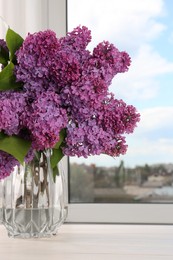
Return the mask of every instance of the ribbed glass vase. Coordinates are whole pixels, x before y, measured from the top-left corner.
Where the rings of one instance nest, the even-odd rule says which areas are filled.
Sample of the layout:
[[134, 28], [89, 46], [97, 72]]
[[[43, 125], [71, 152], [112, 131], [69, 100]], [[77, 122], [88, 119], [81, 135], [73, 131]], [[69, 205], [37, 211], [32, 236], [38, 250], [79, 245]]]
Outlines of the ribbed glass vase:
[[3, 181], [2, 210], [2, 222], [5, 226], [10, 237], [28, 238], [37, 237], [48, 237], [57, 234], [58, 228], [65, 221], [67, 214], [67, 194], [63, 163], [60, 161], [58, 165], [59, 173], [55, 180], [53, 177], [52, 170], [50, 166], [50, 160], [51, 150], [47, 150], [46, 152], [42, 152], [39, 159], [35, 157], [30, 163], [18, 166], [16, 166], [13, 173]]

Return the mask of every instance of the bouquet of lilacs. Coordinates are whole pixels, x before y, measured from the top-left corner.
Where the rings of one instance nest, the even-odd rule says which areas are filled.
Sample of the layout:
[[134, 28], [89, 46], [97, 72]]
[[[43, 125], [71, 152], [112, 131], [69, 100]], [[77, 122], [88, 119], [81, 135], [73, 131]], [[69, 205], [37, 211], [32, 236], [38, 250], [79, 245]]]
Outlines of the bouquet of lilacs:
[[125, 52], [121, 52], [112, 44], [107, 41], [100, 42], [94, 49], [92, 53], [86, 48], [91, 39], [91, 32], [84, 26], [79, 26], [62, 38], [57, 38], [55, 33], [50, 30], [42, 31], [32, 34], [28, 34], [25, 40], [11, 29], [7, 29], [6, 40], [0, 40], [0, 61], [1, 65], [0, 80], [0, 179], [4, 178], [10, 174], [15, 166], [23, 162], [29, 163], [36, 154], [48, 149], [52, 149], [51, 161], [51, 166], [55, 175], [57, 174], [56, 168], [58, 163], [64, 155], [70, 156], [87, 157], [91, 155], [95, 155], [106, 154], [115, 157], [126, 153], [127, 147], [124, 134], [132, 133], [140, 117], [134, 106], [128, 105], [122, 100], [116, 99], [113, 93], [110, 93], [108, 88], [113, 78], [117, 73], [121, 73], [127, 71], [130, 64], [130, 56]]

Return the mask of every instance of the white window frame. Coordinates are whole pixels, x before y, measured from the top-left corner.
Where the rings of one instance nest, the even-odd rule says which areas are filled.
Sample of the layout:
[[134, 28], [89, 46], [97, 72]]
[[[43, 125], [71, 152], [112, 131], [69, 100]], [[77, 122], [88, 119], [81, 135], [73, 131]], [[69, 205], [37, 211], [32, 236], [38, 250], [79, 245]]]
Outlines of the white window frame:
[[[88, 204], [84, 203], [69, 203], [68, 208], [69, 208], [67, 222], [78, 223], [110, 223], [141, 224], [173, 224], [173, 204], [137, 204], [127, 203], [129, 204], [116, 203], [114, 204], [110, 203], [104, 204], [106, 203], [92, 203]], [[66, 21], [67, 23], [67, 18]]]
[[76, 223], [105, 223], [128, 224], [173, 224], [173, 205], [171, 204], [113, 204], [84, 204], [76, 204], [70, 203], [69, 206], [67, 222]]

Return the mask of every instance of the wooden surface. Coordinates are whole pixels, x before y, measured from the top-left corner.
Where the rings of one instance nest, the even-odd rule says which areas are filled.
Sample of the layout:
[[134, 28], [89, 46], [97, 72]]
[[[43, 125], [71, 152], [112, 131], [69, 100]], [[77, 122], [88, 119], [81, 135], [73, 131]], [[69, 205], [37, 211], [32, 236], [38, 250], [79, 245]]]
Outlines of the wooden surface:
[[136, 260], [162, 260], [173, 259], [173, 226], [165, 225], [166, 226], [158, 225], [109, 225], [95, 224], [97, 225], [89, 224], [65, 224], [60, 228], [59, 233], [56, 237], [43, 239], [26, 239], [28, 240], [8, 238], [5, 228], [0, 224], [0, 260], [43, 260], [47, 259], [54, 260], [87, 260]]

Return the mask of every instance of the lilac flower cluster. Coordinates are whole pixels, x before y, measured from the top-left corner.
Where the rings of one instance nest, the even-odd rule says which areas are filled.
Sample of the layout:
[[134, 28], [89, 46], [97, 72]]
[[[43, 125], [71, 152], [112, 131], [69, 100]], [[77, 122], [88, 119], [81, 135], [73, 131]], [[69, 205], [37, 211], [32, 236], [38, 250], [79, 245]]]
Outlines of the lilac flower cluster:
[[6, 91], [0, 92], [0, 132], [3, 131], [8, 135], [18, 135], [20, 131], [23, 127], [22, 118], [23, 114], [26, 109], [26, 98], [23, 92], [16, 92], [12, 90], [8, 91]]
[[49, 89], [57, 83], [54, 83], [50, 76], [51, 71], [53, 65], [55, 61], [55, 56], [58, 51], [59, 47], [59, 43], [54, 32], [48, 30], [44, 32], [40, 32], [33, 34], [29, 34], [23, 43], [22, 47], [16, 52], [18, 65], [15, 68], [16, 80], [24, 83], [24, 90], [28, 91], [31, 96], [31, 92], [34, 96], [36, 92], [40, 93]]
[[[85, 26], [76, 28], [66, 36], [58, 39], [53, 31], [49, 30], [32, 34], [28, 34], [21, 47], [16, 53], [17, 63], [14, 70], [16, 81], [24, 83], [22, 89], [9, 91], [0, 92], [0, 130], [9, 135], [17, 135], [32, 142], [31, 148], [25, 160], [28, 161], [32, 159], [34, 150], [41, 151], [49, 148], [53, 148], [59, 140], [59, 136], [62, 129], [66, 129], [66, 135], [61, 147], [64, 154], [70, 156], [82, 156], [87, 157], [91, 155], [98, 155], [102, 153], [112, 156], [118, 156], [126, 153], [127, 147], [124, 134], [132, 133], [140, 117], [135, 107], [115, 98], [113, 94], [108, 91], [113, 78], [117, 73], [121, 73], [127, 71], [130, 64], [130, 56], [125, 52], [121, 52], [112, 44], [106, 41], [98, 44], [91, 54], [86, 48], [91, 39], [91, 32]], [[0, 179], [5, 177], [13, 166], [18, 163], [11, 159], [11, 164], [5, 169], [4, 165], [8, 163], [8, 157], [4, 152], [0, 152]]]
[[68, 125], [68, 119], [67, 115], [66, 110], [62, 108], [60, 97], [56, 93], [47, 91], [40, 94], [32, 103], [28, 105], [28, 109], [27, 110], [25, 115], [24, 113], [23, 121], [26, 128], [29, 129], [32, 134], [32, 145], [33, 149], [38, 150], [42, 150], [52, 148], [59, 140], [60, 131]]
[[97, 103], [90, 106], [83, 109], [81, 114], [77, 114], [74, 122], [67, 126], [68, 132], [66, 140], [66, 145], [64, 148], [64, 153], [70, 156], [70, 155], [75, 156], [74, 155], [87, 157], [90, 155], [92, 155], [104, 153], [115, 157], [125, 153], [127, 149], [127, 146], [125, 142], [125, 137], [121, 134], [128, 133], [132, 133], [136, 125], [139, 120], [139, 115], [134, 107], [126, 105], [122, 100], [115, 99], [112, 93], [111, 96], [106, 98], [99, 107]]
[[15, 166], [18, 165], [19, 165], [19, 163], [14, 157], [7, 153], [2, 151], [0, 151], [0, 179], [3, 179], [10, 175], [10, 174]]

